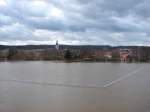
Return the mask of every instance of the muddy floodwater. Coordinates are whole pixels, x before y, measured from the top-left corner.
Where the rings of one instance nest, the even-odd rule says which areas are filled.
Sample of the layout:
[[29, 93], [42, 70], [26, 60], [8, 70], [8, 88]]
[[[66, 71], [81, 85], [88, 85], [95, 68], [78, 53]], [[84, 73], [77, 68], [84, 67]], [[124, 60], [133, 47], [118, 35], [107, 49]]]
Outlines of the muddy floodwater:
[[26, 62], [24, 61], [22, 62], [0, 62], [0, 112], [150, 112], [150, 64], [144, 63], [141, 64], [137, 63], [74, 63], [53, 62], [45, 61], [30, 61]]

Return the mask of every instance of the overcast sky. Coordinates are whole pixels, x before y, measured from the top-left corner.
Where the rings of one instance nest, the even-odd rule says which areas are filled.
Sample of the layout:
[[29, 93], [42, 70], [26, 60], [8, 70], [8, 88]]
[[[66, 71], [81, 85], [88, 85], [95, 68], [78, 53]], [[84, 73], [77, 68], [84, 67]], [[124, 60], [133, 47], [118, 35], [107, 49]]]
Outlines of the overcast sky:
[[0, 44], [10, 45], [39, 44], [54, 44], [56, 40], [59, 40], [59, 43], [64, 44], [72, 44], [77, 45], [81, 44], [100, 45], [150, 45], [150, 0], [0, 0]]

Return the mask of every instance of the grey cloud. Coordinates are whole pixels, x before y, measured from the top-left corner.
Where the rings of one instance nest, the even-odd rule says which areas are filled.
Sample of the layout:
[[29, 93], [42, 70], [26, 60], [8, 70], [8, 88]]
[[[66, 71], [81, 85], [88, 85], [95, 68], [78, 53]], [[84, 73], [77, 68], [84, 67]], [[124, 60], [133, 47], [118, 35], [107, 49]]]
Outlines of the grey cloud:
[[[138, 45], [139, 44], [148, 44], [149, 40], [150, 28], [149, 20], [150, 15], [149, 11], [150, 9], [148, 0], [63, 0], [59, 1], [55, 0], [45, 0], [41, 1], [37, 0], [32, 1], [28, 0], [7, 0], [7, 4], [4, 6], [0, 6], [0, 41], [15, 40], [19, 40], [23, 41], [27, 40], [38, 41], [49, 41], [49, 36], [46, 34], [52, 34], [50, 39], [55, 39], [56, 36], [65, 43], [72, 41], [76, 43], [87, 44], [112, 44], [110, 45], [119, 44], [135, 44], [135, 38]], [[44, 33], [36, 35], [33, 34], [38, 30], [44, 31]], [[50, 33], [52, 32], [60, 32], [58, 33]], [[19, 25], [14, 27], [17, 23]], [[145, 34], [144, 36], [141, 34]]]
[[0, 26], [12, 24], [13, 22], [12, 18], [8, 16], [1, 14], [0, 15]]

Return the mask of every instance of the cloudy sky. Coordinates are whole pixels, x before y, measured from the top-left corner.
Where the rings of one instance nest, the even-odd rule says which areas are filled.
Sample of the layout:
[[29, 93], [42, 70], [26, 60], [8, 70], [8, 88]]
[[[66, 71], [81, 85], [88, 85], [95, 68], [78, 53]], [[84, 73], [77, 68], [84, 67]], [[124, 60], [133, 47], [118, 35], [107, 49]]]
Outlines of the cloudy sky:
[[54, 44], [57, 39], [62, 44], [72, 44], [77, 45], [81, 44], [100, 45], [146, 45], [150, 46], [150, 0], [0, 0], [0, 44], [10, 45], [41, 44]]

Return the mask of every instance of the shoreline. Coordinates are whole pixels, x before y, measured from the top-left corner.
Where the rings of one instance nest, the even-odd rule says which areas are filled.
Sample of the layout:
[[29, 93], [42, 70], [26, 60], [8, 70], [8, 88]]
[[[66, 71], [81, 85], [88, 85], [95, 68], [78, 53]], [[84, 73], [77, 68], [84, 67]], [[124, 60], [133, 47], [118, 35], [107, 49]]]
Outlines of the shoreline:
[[140, 64], [145, 63], [150, 64], [150, 62], [129, 62], [115, 61], [92, 61], [78, 60], [0, 60], [0, 64], [2, 62], [49, 62], [62, 63], [125, 63], [130, 64], [130, 63], [132, 64], [137, 63], [135, 64]]

